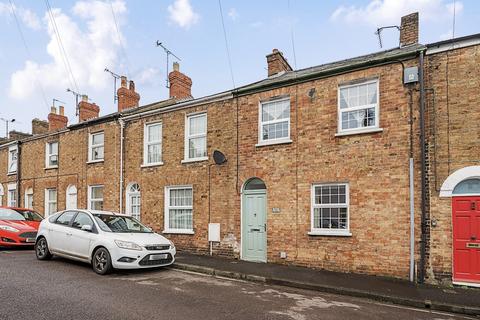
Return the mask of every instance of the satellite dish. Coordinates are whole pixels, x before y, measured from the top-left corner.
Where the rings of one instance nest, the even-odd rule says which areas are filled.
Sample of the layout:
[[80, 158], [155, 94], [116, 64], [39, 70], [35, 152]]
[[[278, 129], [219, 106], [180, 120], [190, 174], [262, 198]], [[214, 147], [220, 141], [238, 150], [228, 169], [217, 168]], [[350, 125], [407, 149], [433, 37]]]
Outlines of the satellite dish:
[[217, 150], [216, 149], [213, 153], [213, 156], [215, 164], [220, 165], [226, 162], [227, 160], [224, 154], [221, 152]]

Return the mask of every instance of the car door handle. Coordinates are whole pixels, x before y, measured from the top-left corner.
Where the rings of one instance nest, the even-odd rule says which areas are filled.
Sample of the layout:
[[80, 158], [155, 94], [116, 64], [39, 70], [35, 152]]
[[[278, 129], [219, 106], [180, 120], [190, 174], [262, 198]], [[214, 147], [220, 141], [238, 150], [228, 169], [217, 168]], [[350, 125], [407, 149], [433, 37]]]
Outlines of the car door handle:
[[72, 233], [66, 233], [67, 236], [72, 236]]

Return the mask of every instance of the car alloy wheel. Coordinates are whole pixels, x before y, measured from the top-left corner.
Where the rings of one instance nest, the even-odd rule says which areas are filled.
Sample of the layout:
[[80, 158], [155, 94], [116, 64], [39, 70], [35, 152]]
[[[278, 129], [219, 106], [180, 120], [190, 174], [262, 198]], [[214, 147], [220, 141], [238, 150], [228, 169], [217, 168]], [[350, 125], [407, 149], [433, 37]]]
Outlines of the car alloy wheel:
[[93, 259], [93, 263], [92, 261], [94, 271], [99, 274], [103, 275], [108, 273], [110, 272], [112, 268], [110, 256], [108, 252], [105, 248], [99, 248], [95, 253]]
[[35, 250], [37, 258], [37, 259], [41, 260], [45, 260], [51, 258], [51, 254], [48, 248], [48, 246], [47, 242], [45, 238], [42, 238], [38, 240], [35, 246]]

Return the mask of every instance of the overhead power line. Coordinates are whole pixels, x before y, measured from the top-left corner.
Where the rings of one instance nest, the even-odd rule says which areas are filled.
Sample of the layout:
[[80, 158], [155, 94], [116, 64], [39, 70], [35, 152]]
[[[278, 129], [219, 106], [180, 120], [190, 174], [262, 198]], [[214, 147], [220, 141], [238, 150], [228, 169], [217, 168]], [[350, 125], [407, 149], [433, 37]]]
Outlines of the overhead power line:
[[290, 25], [291, 37], [292, 51], [293, 49], [294, 65], [295, 69], [297, 69], [296, 52], [295, 48], [294, 33], [293, 22], [293, 18], [291, 14], [290, 1], [291, 0], [287, 0], [288, 2], [288, 11], [290, 15]]
[[225, 43], [227, 56], [230, 70], [233, 87], [234, 88], [236, 88], [233, 71], [232, 65], [229, 48], [227, 35], [224, 21], [223, 12], [221, 2], [221, 0], [218, 0], [219, 7], [222, 25]]
[[124, 46], [117, 21], [117, 20], [112, 2], [109, 0], [109, 3], [110, 5], [113, 18], [118, 39], [120, 46], [122, 54], [124, 57], [126, 65], [125, 66], [127, 72], [127, 76], [130, 77], [129, 68], [130, 63]]
[[[14, 17], [15, 22], [25, 49], [28, 57], [31, 60], [33, 60], [32, 57], [29, 47], [25, 38], [18, 18], [16, 12], [15, 7], [12, 1], [13, 0], [9, 0], [12, 14]], [[43, 87], [36, 74], [35, 73], [35, 78], [34, 80], [36, 84], [36, 85], [40, 90], [42, 97], [46, 107], [49, 108], [49, 105], [47, 101], [45, 92]]]
[[49, 0], [45, 0], [45, 2], [49, 16], [50, 19], [57, 39], [57, 43], [59, 47], [60, 53], [61, 54], [66, 71], [69, 76], [69, 80], [71, 81], [71, 85], [75, 87], [77, 91], [80, 91], [69, 60], [68, 55], [63, 44], [61, 36], [53, 14], [51, 6], [49, 2]]

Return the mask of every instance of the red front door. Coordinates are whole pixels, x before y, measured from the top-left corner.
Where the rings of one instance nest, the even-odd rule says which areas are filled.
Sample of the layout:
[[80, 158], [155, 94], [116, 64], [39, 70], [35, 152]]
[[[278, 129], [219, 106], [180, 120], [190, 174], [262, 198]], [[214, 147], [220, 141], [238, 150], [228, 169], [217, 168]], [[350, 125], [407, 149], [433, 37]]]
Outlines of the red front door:
[[452, 197], [453, 219], [453, 282], [468, 282], [480, 284], [480, 197]]

